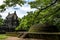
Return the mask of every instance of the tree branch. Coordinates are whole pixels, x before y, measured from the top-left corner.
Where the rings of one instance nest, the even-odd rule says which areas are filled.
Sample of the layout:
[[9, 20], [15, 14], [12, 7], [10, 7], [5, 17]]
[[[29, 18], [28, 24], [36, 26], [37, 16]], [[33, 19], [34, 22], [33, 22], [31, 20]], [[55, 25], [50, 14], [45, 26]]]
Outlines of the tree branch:
[[56, 0], [53, 2], [49, 5], [48, 4], [45, 8], [39, 9], [39, 10], [38, 14], [49, 7], [53, 5], [58, 1]]
[[[41, 12], [46, 9], [53, 5], [58, 1], [56, 0], [55, 1], [51, 3], [51, 4], [46, 6], [45, 8], [39, 9], [39, 10], [36, 16], [34, 17], [38, 17], [38, 16], [40, 13]], [[39, 21], [38, 20], [38, 22], [39, 22]]]
[[42, 18], [50, 17], [51, 15], [55, 16], [53, 15], [57, 14], [58, 11], [60, 11], [60, 8], [58, 8], [53, 14], [51, 13], [50, 15], [46, 15]]

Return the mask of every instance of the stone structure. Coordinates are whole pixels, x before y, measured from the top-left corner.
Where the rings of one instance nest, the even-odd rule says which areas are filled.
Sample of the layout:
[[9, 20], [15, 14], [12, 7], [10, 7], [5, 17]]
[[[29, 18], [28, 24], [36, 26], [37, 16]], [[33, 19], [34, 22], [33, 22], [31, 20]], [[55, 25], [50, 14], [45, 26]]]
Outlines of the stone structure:
[[6, 30], [7, 31], [11, 31], [15, 30], [15, 29], [19, 24], [18, 19], [18, 15], [17, 17], [16, 10], [15, 12], [11, 14], [9, 13], [4, 22], [4, 23]]
[[52, 25], [48, 24], [36, 24], [32, 26], [31, 26], [29, 30], [29, 32], [59, 32], [59, 28], [58, 30], [57, 26], [55, 26], [51, 24]]

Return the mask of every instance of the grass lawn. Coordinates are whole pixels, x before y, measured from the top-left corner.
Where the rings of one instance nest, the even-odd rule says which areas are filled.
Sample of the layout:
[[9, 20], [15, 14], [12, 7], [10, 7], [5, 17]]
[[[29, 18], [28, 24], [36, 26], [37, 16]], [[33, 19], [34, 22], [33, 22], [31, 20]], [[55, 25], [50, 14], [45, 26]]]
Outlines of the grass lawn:
[[0, 34], [0, 40], [7, 38], [7, 37], [9, 37], [4, 34]]

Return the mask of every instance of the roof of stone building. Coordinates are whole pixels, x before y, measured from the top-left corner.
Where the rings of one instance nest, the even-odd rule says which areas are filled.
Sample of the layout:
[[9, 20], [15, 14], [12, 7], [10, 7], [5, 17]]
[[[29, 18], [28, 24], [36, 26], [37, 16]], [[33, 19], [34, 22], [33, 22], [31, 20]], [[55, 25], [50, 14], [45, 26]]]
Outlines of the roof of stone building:
[[16, 15], [17, 17], [16, 12], [15, 12], [11, 14], [9, 12], [8, 15], [6, 18], [10, 18], [15, 15]]

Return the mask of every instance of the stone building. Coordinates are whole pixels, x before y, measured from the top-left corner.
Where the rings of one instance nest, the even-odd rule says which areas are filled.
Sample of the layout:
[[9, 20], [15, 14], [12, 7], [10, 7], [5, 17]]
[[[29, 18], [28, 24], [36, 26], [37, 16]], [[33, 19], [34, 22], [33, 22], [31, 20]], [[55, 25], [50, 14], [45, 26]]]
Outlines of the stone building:
[[16, 29], [15, 28], [19, 25], [18, 17], [16, 13], [16, 10], [15, 12], [11, 14], [9, 12], [4, 22], [5, 27], [7, 31], [11, 31]]

